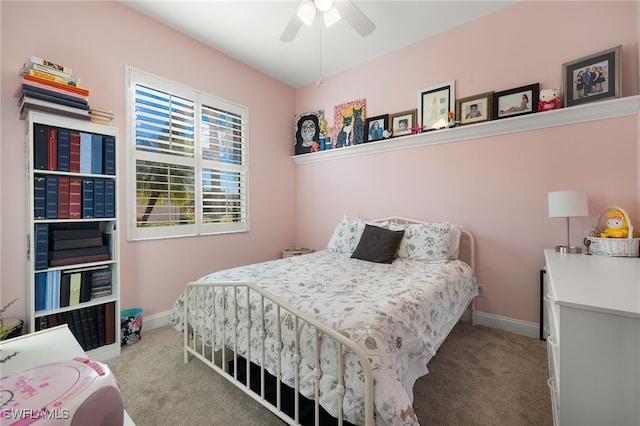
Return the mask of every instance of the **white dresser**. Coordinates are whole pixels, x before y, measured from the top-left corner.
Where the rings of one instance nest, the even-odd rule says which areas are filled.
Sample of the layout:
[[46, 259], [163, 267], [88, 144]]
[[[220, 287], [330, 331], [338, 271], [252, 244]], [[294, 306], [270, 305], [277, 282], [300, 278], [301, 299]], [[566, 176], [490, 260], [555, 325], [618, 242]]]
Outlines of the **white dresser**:
[[557, 253], [552, 249], [546, 249], [545, 254], [548, 293], [545, 299], [548, 327], [549, 384], [551, 391], [554, 424], [565, 426], [636, 426], [640, 425], [640, 258], [626, 258]]

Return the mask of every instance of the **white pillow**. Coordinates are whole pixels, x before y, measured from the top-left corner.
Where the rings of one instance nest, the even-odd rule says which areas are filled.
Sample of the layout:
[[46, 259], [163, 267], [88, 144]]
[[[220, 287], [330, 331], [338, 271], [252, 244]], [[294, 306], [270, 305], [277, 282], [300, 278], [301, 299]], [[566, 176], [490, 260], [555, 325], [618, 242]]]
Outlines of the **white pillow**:
[[367, 222], [358, 218], [350, 218], [345, 215], [340, 223], [337, 225], [327, 246], [327, 250], [337, 253], [341, 253], [352, 254], [355, 250], [362, 236], [366, 224], [383, 227], [387, 226], [389, 222], [377, 223]]
[[457, 225], [452, 225], [447, 222], [434, 222], [436, 223], [414, 224], [392, 224], [391, 229], [399, 230], [404, 228], [405, 234], [398, 250], [398, 257], [412, 260], [416, 260], [432, 262], [443, 262], [453, 258], [457, 257], [461, 227]]

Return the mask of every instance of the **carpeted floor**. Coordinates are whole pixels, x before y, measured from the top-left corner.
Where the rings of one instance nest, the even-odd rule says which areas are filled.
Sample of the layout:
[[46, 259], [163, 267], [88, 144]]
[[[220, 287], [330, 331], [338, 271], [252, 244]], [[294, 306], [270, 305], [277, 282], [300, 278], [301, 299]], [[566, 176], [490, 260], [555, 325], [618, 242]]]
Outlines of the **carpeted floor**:
[[[428, 365], [430, 373], [417, 381], [414, 390], [414, 408], [421, 425], [447, 426], [452, 425], [507, 425], [511, 426], [528, 425], [543, 426], [552, 424], [550, 397], [546, 382], [548, 375], [545, 342], [535, 339], [460, 322]], [[192, 358], [188, 364], [183, 364], [182, 335], [169, 326], [142, 332], [141, 342], [122, 349], [122, 356], [107, 362], [119, 381], [126, 410], [137, 426], [152, 426], [182, 424], [193, 426], [210, 425], [282, 426], [283, 422], [227, 381], [219, 376], [198, 360]]]

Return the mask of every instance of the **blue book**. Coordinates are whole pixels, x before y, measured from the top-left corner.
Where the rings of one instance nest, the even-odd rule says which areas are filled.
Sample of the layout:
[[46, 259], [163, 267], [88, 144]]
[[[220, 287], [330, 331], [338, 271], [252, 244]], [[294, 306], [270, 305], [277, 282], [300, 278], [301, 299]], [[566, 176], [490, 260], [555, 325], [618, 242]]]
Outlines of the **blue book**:
[[102, 218], [106, 217], [105, 214], [105, 181], [102, 179], [94, 179], [94, 218]]
[[80, 134], [80, 173], [91, 173], [91, 168], [92, 142], [92, 138], [91, 134], [82, 132]]
[[48, 133], [47, 126], [40, 124], [34, 124], [33, 142], [34, 160], [34, 169], [40, 170], [44, 170], [48, 169]]
[[58, 128], [58, 145], [57, 149], [58, 159], [58, 171], [65, 171], [65, 172], [70, 170], [70, 133], [69, 129]]
[[94, 218], [94, 183], [93, 179], [82, 179], [82, 218]]
[[52, 299], [52, 309], [60, 309], [60, 295], [61, 273], [60, 269], [48, 272], [52, 274], [52, 281], [53, 285], [52, 292], [53, 290]]
[[116, 166], [115, 137], [110, 135], [104, 135], [103, 138], [103, 173], [109, 175], [116, 175]]
[[54, 298], [53, 294], [54, 290], [54, 276], [53, 271], [48, 271], [46, 274], [46, 293], [45, 306], [45, 310], [49, 310], [53, 309], [54, 303]]
[[45, 179], [46, 190], [45, 197], [46, 209], [45, 213], [46, 219], [58, 219], [58, 177], [55, 175], [47, 175]]
[[91, 165], [91, 173], [96, 174], [103, 174], [103, 135], [92, 134]]
[[47, 272], [35, 273], [35, 310], [37, 311], [45, 309], [46, 291], [46, 282]]
[[116, 215], [115, 210], [115, 181], [111, 179], [107, 179], [105, 182], [104, 200], [105, 216], [103, 217], [110, 218], [115, 218]]
[[35, 224], [34, 241], [34, 270], [40, 270], [48, 268], [49, 228], [49, 224]]
[[46, 219], [46, 181], [45, 177], [38, 175], [34, 176], [34, 219]]

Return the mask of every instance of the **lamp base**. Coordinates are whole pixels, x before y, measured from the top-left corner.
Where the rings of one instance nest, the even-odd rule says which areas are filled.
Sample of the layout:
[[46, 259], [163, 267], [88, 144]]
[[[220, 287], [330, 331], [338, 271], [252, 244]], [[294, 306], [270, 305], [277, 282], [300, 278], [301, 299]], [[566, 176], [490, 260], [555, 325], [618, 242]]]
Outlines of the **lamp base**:
[[561, 253], [580, 254], [583, 250], [579, 247], [569, 246], [556, 246], [554, 251]]

